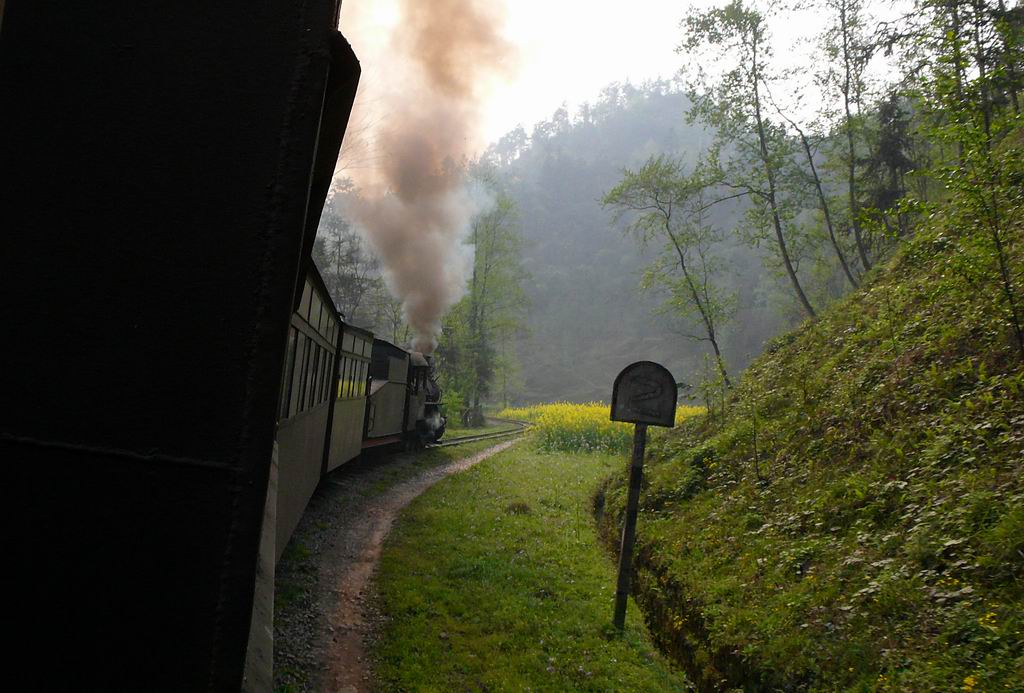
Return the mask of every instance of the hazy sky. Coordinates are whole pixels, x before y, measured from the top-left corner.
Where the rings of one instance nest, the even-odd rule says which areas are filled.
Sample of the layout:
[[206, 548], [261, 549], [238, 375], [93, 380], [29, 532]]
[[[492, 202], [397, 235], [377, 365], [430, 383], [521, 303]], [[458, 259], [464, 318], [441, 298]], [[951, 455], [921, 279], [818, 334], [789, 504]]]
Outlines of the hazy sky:
[[[595, 99], [603, 86], [614, 81], [641, 82], [648, 79], [674, 76], [683, 63], [674, 50], [683, 36], [679, 25], [688, 8], [724, 5], [727, 0], [631, 0], [627, 3], [596, 0], [476, 0], [498, 9], [501, 32], [517, 55], [503, 78], [483, 87], [482, 105], [476, 137], [483, 143], [491, 142], [520, 123], [529, 131], [536, 121], [547, 118], [565, 101], [571, 111], [582, 102]], [[361, 98], [372, 101], [375, 83], [387, 81], [386, 56], [389, 36], [400, 15], [397, 0], [343, 0], [341, 28], [352, 43], [363, 64], [363, 80], [360, 87]], [[824, 19], [819, 11], [791, 15], [771, 22], [778, 62], [790, 67], [806, 67], [814, 62], [812, 38], [819, 31]]]
[[680, 36], [678, 25], [686, 3], [661, 0], [632, 0], [628, 2], [573, 0], [514, 0], [507, 5], [506, 35], [520, 51], [520, 62], [515, 79], [507, 87], [494, 90], [483, 131], [490, 141], [522, 122], [529, 129], [534, 122], [547, 117], [564, 101], [572, 107], [596, 97], [603, 86], [613, 81], [629, 80], [635, 83], [661, 76], [670, 76], [679, 68], [679, 57], [673, 52]]
[[[509, 66], [508, 77], [489, 86], [480, 124], [480, 133], [486, 142], [492, 141], [521, 122], [529, 130], [534, 122], [546, 118], [565, 101], [571, 108], [596, 97], [604, 84], [628, 79], [636, 83], [660, 76], [671, 76], [679, 67], [679, 58], [673, 51], [679, 39], [678, 25], [687, 3], [658, 0], [632, 0], [628, 3], [597, 0], [511, 0], [505, 4], [502, 34], [515, 49], [516, 61]], [[352, 43], [363, 64], [363, 91], [372, 99], [376, 63], [381, 65], [391, 27], [400, 18], [396, 0], [343, 0], [341, 28]]]

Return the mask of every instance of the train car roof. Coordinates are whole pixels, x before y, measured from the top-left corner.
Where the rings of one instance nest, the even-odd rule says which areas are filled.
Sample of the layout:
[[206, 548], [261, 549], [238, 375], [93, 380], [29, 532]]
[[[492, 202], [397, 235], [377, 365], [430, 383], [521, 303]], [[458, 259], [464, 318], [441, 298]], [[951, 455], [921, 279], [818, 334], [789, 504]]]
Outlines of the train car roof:
[[374, 339], [373, 348], [375, 352], [379, 349], [384, 352], [400, 358], [408, 357], [410, 353], [409, 351], [388, 341], [375, 336]]
[[[329, 300], [337, 318], [342, 322], [345, 331], [356, 332], [369, 339], [374, 339], [374, 333], [370, 329], [352, 324], [347, 319], [334, 303], [326, 284], [315, 263], [310, 260], [307, 270], [307, 276], [311, 278], [313, 282], [324, 296]], [[292, 310], [298, 310], [298, 305]]]
[[[367, 328], [360, 327], [347, 322], [342, 316], [341, 320], [344, 325], [344, 330], [357, 333], [369, 339], [375, 339], [372, 331]], [[340, 317], [342, 314], [338, 313]]]

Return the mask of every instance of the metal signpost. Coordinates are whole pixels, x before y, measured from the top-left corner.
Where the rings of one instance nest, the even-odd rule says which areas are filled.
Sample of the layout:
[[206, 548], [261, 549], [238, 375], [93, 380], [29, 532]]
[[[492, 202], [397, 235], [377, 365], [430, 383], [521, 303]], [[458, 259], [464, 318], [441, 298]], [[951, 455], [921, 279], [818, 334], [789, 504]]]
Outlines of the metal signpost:
[[613, 622], [616, 629], [623, 630], [629, 592], [638, 507], [648, 425], [673, 427], [677, 400], [677, 390], [675, 380], [669, 371], [659, 364], [647, 360], [630, 364], [619, 374], [614, 382], [610, 417], [612, 421], [635, 423], [626, 514], [621, 543]]

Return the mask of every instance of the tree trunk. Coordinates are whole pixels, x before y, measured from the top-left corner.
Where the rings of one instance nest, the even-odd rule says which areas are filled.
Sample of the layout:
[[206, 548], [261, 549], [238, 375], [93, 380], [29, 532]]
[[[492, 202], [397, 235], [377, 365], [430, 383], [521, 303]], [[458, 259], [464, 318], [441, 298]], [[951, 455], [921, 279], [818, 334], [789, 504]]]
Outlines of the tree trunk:
[[816, 314], [801, 286], [790, 258], [783, 233], [777, 205], [775, 175], [767, 148], [766, 137], [761, 111], [759, 91], [760, 72], [758, 67], [757, 42], [756, 36], [753, 41], [753, 68], [754, 72], [753, 81], [756, 124], [762, 162], [764, 166], [769, 187], [768, 197], [776, 238], [787, 274], [802, 306], [809, 317], [814, 318]]
[[840, 3], [840, 17], [842, 36], [842, 47], [844, 66], [844, 82], [842, 90], [844, 99], [845, 127], [848, 150], [848, 188], [850, 223], [854, 235], [858, 253], [865, 271], [872, 268], [864, 243], [858, 218], [859, 210], [856, 192], [856, 155], [853, 131], [853, 117], [851, 111], [852, 68], [849, 47], [849, 26], [845, 0]]
[[708, 340], [711, 344], [715, 354], [717, 366], [726, 386], [731, 390], [732, 384], [728, 376], [717, 340], [716, 332], [707, 302], [702, 300], [686, 265], [685, 255], [670, 227], [669, 218], [666, 217], [665, 225], [666, 231], [677, 253], [682, 271], [693, 301], [697, 307], [703, 321]]
[[854, 289], [858, 287], [858, 282], [854, 277], [835, 235], [829, 207], [827, 199], [823, 191], [823, 187], [815, 166], [812, 152], [804, 132], [792, 122], [800, 137], [812, 175], [816, 190], [823, 212], [829, 237], [845, 275]]

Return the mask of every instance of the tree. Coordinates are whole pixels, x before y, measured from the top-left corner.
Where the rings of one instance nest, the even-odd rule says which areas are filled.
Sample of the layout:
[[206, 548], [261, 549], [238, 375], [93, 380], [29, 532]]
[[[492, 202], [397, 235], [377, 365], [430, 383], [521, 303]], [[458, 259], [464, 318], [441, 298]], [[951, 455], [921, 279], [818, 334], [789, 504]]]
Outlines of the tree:
[[680, 159], [663, 155], [649, 159], [638, 171], [625, 170], [619, 184], [603, 196], [603, 204], [614, 211], [618, 220], [627, 214], [631, 216], [627, 231], [635, 236], [643, 246], [656, 241], [661, 247], [659, 254], [645, 272], [642, 285], [647, 289], [659, 287], [668, 292], [665, 311], [688, 320], [696, 319], [701, 334], [687, 334], [691, 339], [710, 343], [720, 376], [727, 387], [732, 387], [719, 343], [720, 326], [729, 319], [735, 307], [735, 297], [720, 290], [713, 281], [718, 267], [711, 253], [712, 246], [720, 240], [720, 235], [713, 225], [706, 223], [706, 194], [702, 185], [686, 177]]
[[342, 179], [333, 186], [321, 217], [313, 256], [336, 306], [351, 321], [361, 324], [373, 323], [372, 309], [366, 305], [368, 297], [377, 289], [380, 281], [380, 261], [369, 251], [364, 240], [345, 217], [343, 208], [346, 196], [358, 194], [349, 181]]
[[[1024, 360], [1024, 309], [1017, 289], [1018, 275], [1010, 265], [1007, 245], [1012, 237], [1008, 227], [1022, 210], [1021, 182], [1024, 178], [1024, 158], [1017, 143], [1005, 141], [1008, 135], [1019, 137], [1024, 120], [1019, 112], [1005, 114], [999, 106], [1000, 89], [1008, 88], [999, 77], [1002, 71], [993, 68], [992, 56], [1000, 50], [1019, 51], [1019, 46], [998, 46], [1006, 37], [996, 30], [994, 13], [980, 0], [971, 0], [965, 11], [956, 12], [954, 25], [939, 41], [939, 57], [925, 86], [925, 95], [930, 106], [944, 116], [931, 131], [936, 138], [957, 143], [959, 154], [956, 165], [941, 166], [934, 172], [952, 194], [948, 208], [955, 220], [966, 226], [981, 226], [987, 237], [987, 251], [1013, 332], [1019, 356]], [[922, 10], [931, 10], [933, 19], [940, 27], [947, 24], [946, 8], [922, 1]]]
[[513, 201], [501, 188], [490, 171], [479, 166], [473, 173], [478, 182], [488, 188], [494, 199], [493, 205], [473, 220], [468, 241], [474, 248], [473, 266], [465, 297], [447, 314], [438, 353], [440, 372], [446, 389], [462, 402], [462, 420], [468, 426], [483, 426], [483, 404], [491, 395], [496, 376], [503, 369], [506, 384], [515, 369], [508, 345], [498, 340], [509, 340], [522, 325], [524, 302], [521, 283], [524, 275], [520, 261], [521, 242], [516, 227], [517, 210]]
[[816, 197], [830, 242], [845, 276], [853, 288], [857, 288], [859, 284], [852, 271], [836, 234], [829, 197], [826, 193], [824, 184], [815, 162], [816, 146], [812, 146], [811, 140], [803, 128], [794, 120], [788, 117], [779, 106], [775, 105], [778, 114], [796, 131], [804, 153], [808, 171], [805, 174], [798, 164], [794, 164], [797, 171], [806, 176], [813, 185]]
[[904, 106], [902, 97], [897, 92], [892, 92], [878, 104], [875, 118], [877, 125], [876, 133], [863, 163], [865, 203], [864, 216], [872, 216], [880, 219], [883, 226], [892, 234], [892, 226], [888, 217], [895, 209], [898, 235], [905, 236], [909, 231], [905, 212], [899, 210], [899, 205], [908, 192], [906, 180], [908, 174], [919, 165], [913, 159], [913, 134], [910, 114]]
[[860, 201], [858, 193], [858, 164], [862, 137], [861, 133], [866, 86], [865, 71], [871, 56], [871, 42], [866, 35], [866, 24], [862, 0], [826, 0], [826, 7], [832, 14], [832, 21], [822, 38], [823, 51], [830, 59], [827, 70], [819, 78], [826, 89], [837, 92], [842, 105], [838, 120], [839, 129], [842, 134], [843, 148], [839, 155], [846, 172], [847, 225], [854, 236], [857, 252], [864, 270], [870, 270], [872, 264], [860, 222]]
[[[676, 51], [688, 55], [689, 63], [683, 71], [689, 96], [694, 105], [689, 114], [690, 121], [698, 120], [716, 129], [716, 140], [707, 158], [708, 170], [714, 173], [707, 183], [734, 191], [721, 199], [747, 198], [753, 203], [748, 215], [752, 228], [749, 236], [754, 244], [769, 236], [774, 236], [774, 247], [801, 307], [810, 318], [816, 316], [798, 277], [796, 260], [791, 253], [788, 234], [796, 231], [790, 227], [795, 211], [782, 188], [781, 171], [790, 155], [791, 144], [782, 128], [768, 119], [764, 111], [764, 100], [775, 76], [771, 72], [772, 53], [765, 18], [761, 13], [746, 6], [742, 0], [733, 0], [728, 5], [684, 18], [685, 38]], [[723, 65], [721, 75], [713, 75], [707, 67]]]

